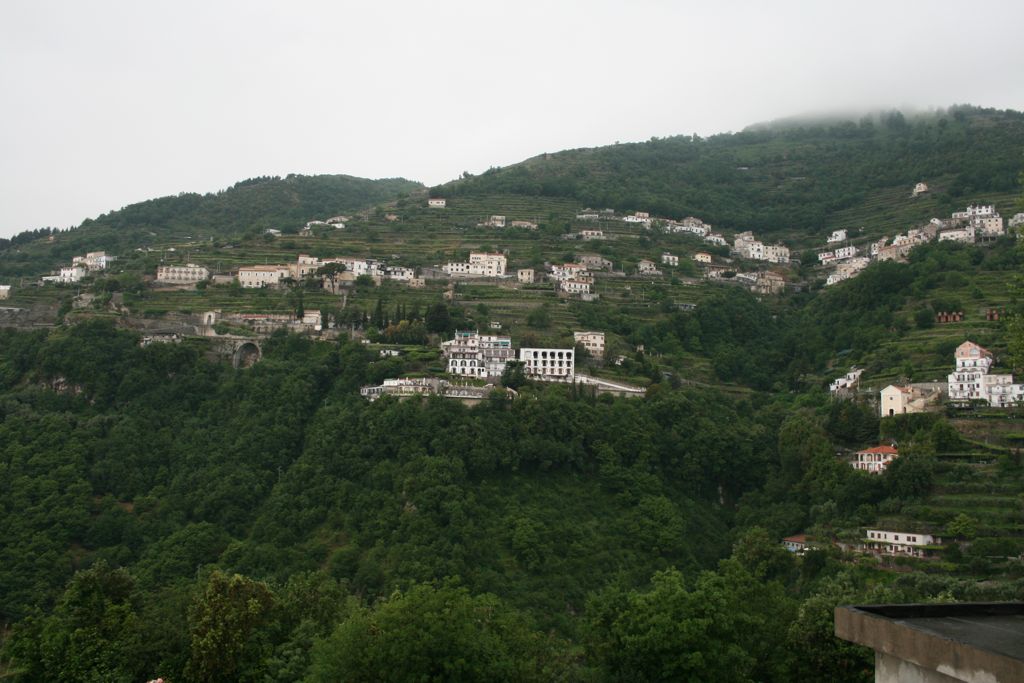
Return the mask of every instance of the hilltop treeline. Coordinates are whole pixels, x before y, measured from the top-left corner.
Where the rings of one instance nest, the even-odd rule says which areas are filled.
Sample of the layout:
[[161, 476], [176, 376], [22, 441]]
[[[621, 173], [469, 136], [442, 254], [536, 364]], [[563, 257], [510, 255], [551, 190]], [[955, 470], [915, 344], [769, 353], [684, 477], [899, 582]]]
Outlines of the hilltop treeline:
[[[225, 190], [208, 194], [186, 193], [143, 201], [84, 221], [78, 228], [60, 233], [60, 239], [46, 252], [47, 262], [54, 264], [70, 260], [72, 256], [88, 251], [103, 250], [122, 253], [135, 247], [189, 237], [194, 239], [227, 238], [257, 235], [270, 228], [294, 233], [309, 221], [357, 211], [404, 196], [421, 189], [421, 184], [400, 178], [373, 180], [343, 175], [290, 175], [283, 178], [275, 176], [260, 177], [242, 181]], [[0, 240], [5, 272], [9, 274], [32, 274], [39, 270], [39, 254], [18, 251], [16, 247], [55, 233], [51, 228], [26, 232], [7, 240]], [[22, 261], [26, 266], [23, 272], [17, 268]]]
[[938, 113], [910, 116], [895, 112], [848, 121], [821, 122], [793, 120], [784, 125], [753, 127], [742, 132], [716, 135], [706, 138], [685, 135], [625, 144], [545, 154], [509, 167], [492, 169], [475, 177], [470, 175], [430, 190], [439, 196], [480, 195], [503, 193], [574, 198], [583, 205], [627, 211], [640, 210], [667, 217], [699, 216], [718, 227], [768, 233], [821, 233], [833, 213], [858, 204], [880, 190], [897, 187], [909, 192], [917, 181], [942, 179], [946, 209], [952, 212], [960, 199], [976, 193], [1012, 191], [1024, 163], [1024, 113], [959, 106]]

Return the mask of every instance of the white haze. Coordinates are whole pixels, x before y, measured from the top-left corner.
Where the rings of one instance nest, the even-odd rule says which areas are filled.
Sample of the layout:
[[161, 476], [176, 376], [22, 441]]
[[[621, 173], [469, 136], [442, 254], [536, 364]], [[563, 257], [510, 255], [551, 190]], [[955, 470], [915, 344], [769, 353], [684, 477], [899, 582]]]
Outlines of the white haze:
[[433, 184], [545, 152], [687, 133], [709, 134], [737, 130], [756, 122], [808, 112], [911, 106], [922, 109], [965, 103], [1001, 108], [1024, 109], [1024, 53], [1018, 33], [1024, 22], [1024, 4], [1018, 0], [961, 2], [531, 2], [143, 2], [6, 0], [0, 7], [0, 236], [47, 225], [64, 227], [135, 201], [185, 191], [213, 191], [256, 175], [340, 173], [369, 177], [405, 177]]

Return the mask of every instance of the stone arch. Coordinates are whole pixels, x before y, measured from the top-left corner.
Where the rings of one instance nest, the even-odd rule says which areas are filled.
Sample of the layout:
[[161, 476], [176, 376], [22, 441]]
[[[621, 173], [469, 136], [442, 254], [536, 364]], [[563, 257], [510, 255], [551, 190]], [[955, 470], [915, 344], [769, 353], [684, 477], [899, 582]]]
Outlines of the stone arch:
[[249, 368], [261, 359], [262, 355], [261, 349], [257, 343], [253, 341], [246, 341], [239, 345], [234, 352], [232, 359], [232, 364], [235, 369], [240, 369]]

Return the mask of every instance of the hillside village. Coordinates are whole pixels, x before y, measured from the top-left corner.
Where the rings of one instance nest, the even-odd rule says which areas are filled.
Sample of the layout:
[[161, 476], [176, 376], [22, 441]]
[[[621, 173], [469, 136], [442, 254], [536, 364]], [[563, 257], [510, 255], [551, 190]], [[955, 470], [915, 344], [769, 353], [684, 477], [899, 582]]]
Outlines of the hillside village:
[[[200, 313], [169, 310], [153, 321], [141, 316], [142, 344], [179, 343], [192, 336], [225, 342], [242, 368], [259, 359], [258, 347], [239, 360], [241, 347], [283, 330], [328, 340], [347, 335], [360, 340], [383, 360], [422, 357], [415, 373], [395, 373], [359, 389], [365, 400], [435, 396], [472, 405], [492, 398], [514, 399], [522, 382], [567, 384], [618, 396], [643, 396], [651, 380], [636, 373], [649, 365], [647, 348], [611, 329], [586, 324], [586, 308], [622, 302], [640, 316], [652, 305], [645, 298], [659, 292], [658, 308], [692, 313], [715, 288], [739, 288], [760, 297], [781, 297], [819, 288], [832, 289], [861, 275], [872, 263], [907, 263], [918, 246], [948, 242], [984, 248], [1024, 227], [1024, 213], [1016, 213], [1006, 224], [993, 203], [975, 203], [944, 218], [933, 218], [890, 238], [860, 229], [836, 228], [817, 246], [760, 239], [752, 230], [721, 231], [697, 217], [667, 218], [644, 211], [621, 212], [557, 205], [566, 218], [557, 231], [537, 208], [514, 211], [507, 202], [473, 201], [469, 211], [460, 210], [466, 199], [429, 196], [370, 212], [310, 219], [293, 230], [267, 228], [256, 241], [208, 247], [195, 241], [138, 248], [132, 253], [89, 252], [34, 283], [23, 280], [0, 287], [0, 298], [19, 300], [102, 281], [113, 276], [114, 263], [129, 268], [158, 256], [159, 263], [143, 276], [144, 300], [173, 302], [181, 296], [208, 298], [217, 305]], [[890, 381], [854, 367], [828, 385], [831, 396], [872, 406], [879, 418], [983, 408], [1008, 411], [1024, 403], [1024, 386], [1010, 374], [995, 372], [996, 354], [971, 340], [960, 340], [946, 381]], [[940, 561], [945, 540], [937, 526], [903, 521], [824, 538], [807, 532], [781, 539], [783, 547], [798, 554], [830, 544], [847, 554]], [[895, 442], [863, 443], [840, 455], [852, 469], [881, 477], [900, 457], [901, 447]], [[446, 332], [425, 330], [426, 315], [440, 304], [464, 309], [468, 314]], [[456, 237], [437, 250], [402, 247], [423, 242], [428, 229]], [[951, 309], [934, 313], [935, 325], [965, 324], [965, 312]], [[542, 319], [562, 312], [551, 305], [575, 307], [554, 334]], [[919, 201], [933, 190], [919, 182], [902, 202]], [[131, 319], [126, 296], [115, 294], [109, 303]], [[74, 307], [87, 312], [96, 295], [78, 295]], [[380, 305], [384, 295], [396, 303], [394, 316]], [[990, 307], [984, 320], [998, 323], [999, 309]], [[279, 302], [271, 308], [258, 308], [270, 296]], [[230, 301], [239, 296], [248, 303], [243, 310]], [[395, 242], [376, 245], [378, 232]], [[659, 373], [671, 378], [677, 368]]]
[[[12, 494], [11, 519], [45, 515], [56, 490], [77, 506], [72, 522], [24, 524], [19, 549], [0, 565], [0, 586], [62, 566], [47, 599], [59, 600], [60, 584], [89, 561], [116, 561], [158, 592], [175, 580], [197, 595], [213, 566], [265, 583], [286, 603], [320, 603], [324, 591], [382, 601], [395, 587], [459, 575], [475, 593], [501, 589], [554, 634], [570, 633], [608, 597], [607, 576], [621, 576], [634, 597], [651, 582], [676, 583], [697, 606], [727, 598], [746, 603], [752, 589], [774, 591], [764, 620], [787, 639], [758, 655], [830, 641], [833, 607], [893, 595], [911, 600], [1015, 598], [1023, 568], [1024, 359], [1019, 350], [1020, 189], [958, 183], [949, 175], [851, 193], [826, 213], [799, 215], [811, 179], [772, 149], [774, 189], [787, 199], [723, 221], [734, 201], [707, 213], [670, 193], [638, 194], [635, 206], [608, 192], [606, 200], [557, 195], [555, 183], [503, 194], [464, 191], [479, 179], [433, 189], [420, 186], [359, 206], [331, 204], [253, 219], [241, 231], [206, 231], [189, 222], [107, 218], [109, 230], [51, 231], [9, 246], [0, 265], [0, 383]], [[716, 170], [740, 187], [759, 169], [741, 154]], [[33, 467], [54, 478], [77, 466], [79, 481], [34, 483]], [[148, 600], [147, 624], [162, 624], [162, 600]], [[298, 190], [300, 182], [269, 180], [268, 190]], [[786, 220], [812, 220], [815, 228], [786, 229]], [[132, 541], [154, 533], [166, 546]], [[557, 586], [534, 607], [542, 584]]]

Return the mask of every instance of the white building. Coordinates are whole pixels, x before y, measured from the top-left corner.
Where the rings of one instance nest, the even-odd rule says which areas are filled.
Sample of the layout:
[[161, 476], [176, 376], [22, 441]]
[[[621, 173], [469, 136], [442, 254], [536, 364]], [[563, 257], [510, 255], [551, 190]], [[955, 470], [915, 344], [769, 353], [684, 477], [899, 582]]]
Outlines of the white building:
[[5, 300], [9, 298], [12, 289], [10, 285], [0, 285], [0, 300]]
[[754, 238], [752, 232], [746, 231], [736, 235], [734, 239], [734, 251], [742, 258], [753, 260], [759, 260], [782, 264], [788, 263], [790, 259], [790, 253], [788, 248], [781, 244], [771, 245], [766, 245], [762, 242]]
[[637, 265], [637, 273], [641, 275], [660, 275], [661, 273], [657, 268], [655, 262], [646, 259], [640, 260]]
[[854, 369], [830, 383], [830, 392], [834, 395], [843, 391], [847, 391], [855, 389], [863, 372], [863, 369]]
[[572, 382], [575, 376], [574, 369], [574, 349], [522, 348], [519, 351], [519, 359], [524, 365], [525, 374], [531, 379], [545, 381]]
[[955, 220], [969, 220], [976, 217], [990, 217], [998, 215], [995, 209], [994, 205], [979, 205], [977, 206], [971, 205], [961, 212], [954, 212], [951, 217]]
[[514, 360], [515, 354], [510, 337], [497, 335], [481, 335], [474, 331], [457, 331], [453, 339], [442, 343], [442, 351], [447, 361], [447, 370], [450, 374], [481, 378], [501, 376], [509, 360]]
[[517, 269], [517, 278], [520, 283], [527, 284], [533, 284], [535, 281], [535, 272], [533, 268]]
[[924, 547], [942, 544], [941, 539], [928, 534], [913, 532], [892, 531], [872, 529], [866, 529], [865, 545], [872, 551], [887, 555], [925, 557]]
[[173, 265], [159, 266], [157, 270], [156, 281], [158, 282], [174, 284], [191, 284], [208, 280], [210, 275], [208, 268], [200, 265], [190, 263], [182, 265]]
[[1011, 407], [1024, 401], [1024, 384], [1013, 384], [1013, 376], [1009, 374], [988, 374], [994, 362], [992, 352], [970, 341], [966, 341], [955, 350], [956, 366], [954, 372], [948, 376], [948, 392], [950, 401], [963, 403], [975, 400], [982, 400], [994, 407]]
[[698, 252], [693, 255], [693, 260], [699, 263], [704, 263], [708, 264], [712, 263], [712, 258], [711, 254], [704, 252]]
[[64, 284], [72, 284], [78, 282], [89, 273], [87, 269], [83, 264], [76, 264], [71, 266], [60, 268], [60, 274], [54, 278], [44, 278], [44, 280], [55, 281]]
[[927, 184], [923, 182], [917, 182], [912, 192], [912, 196], [916, 197], [920, 195], [929, 191], [929, 188]]
[[604, 332], [595, 332], [588, 331], [584, 332], [574, 332], [574, 342], [583, 346], [589, 352], [592, 357], [600, 359], [604, 357], [605, 343], [605, 336]]
[[471, 252], [468, 262], [450, 262], [441, 269], [452, 277], [502, 277], [506, 274], [507, 260], [506, 255], [499, 253], [476, 252]]
[[839, 229], [832, 232], [830, 236], [826, 239], [828, 244], [842, 242], [847, 240], [847, 229]]
[[558, 282], [558, 290], [567, 294], [574, 295], [584, 295], [592, 293], [592, 285], [593, 283], [591, 278], [585, 279], [566, 279]]
[[673, 266], [678, 266], [679, 262], [679, 257], [668, 252], [664, 252], [661, 256], [661, 262], [666, 265]]
[[90, 252], [83, 256], [74, 256], [71, 264], [84, 266], [88, 271], [105, 270], [112, 262], [116, 260], [116, 257], [106, 255], [104, 251]]
[[897, 449], [890, 445], [881, 445], [876, 447], [863, 450], [857, 452], [852, 463], [853, 468], [875, 474], [880, 474], [897, 458], [899, 454]]
[[726, 246], [727, 242], [723, 236], [719, 234], [712, 233], [704, 236], [704, 241], [718, 246]]
[[503, 228], [506, 226], [506, 217], [503, 215], [491, 215], [486, 224], [488, 227]]
[[602, 230], [592, 229], [586, 229], [588, 230], [583, 230], [578, 233], [578, 238], [584, 240], [604, 240], [605, 236]]
[[857, 246], [846, 246], [835, 249], [834, 254], [836, 260], [843, 260], [855, 257], [858, 252]]
[[278, 286], [282, 280], [291, 276], [290, 267], [282, 265], [256, 265], [254, 266], [240, 267], [238, 273], [238, 281], [243, 288], [256, 288]]
[[589, 272], [585, 265], [574, 263], [559, 264], [552, 265], [551, 279], [560, 282], [572, 279], [584, 279], [589, 277]]
[[510, 223], [511, 228], [519, 228], [531, 230], [535, 230], [540, 226], [535, 222], [523, 220], [515, 220]]
[[429, 198], [427, 203], [429, 208], [446, 208], [446, 199], [442, 198]]
[[1024, 225], [1024, 212], [1018, 213], [1009, 219], [1008, 224], [1009, 227], [1012, 228], [1018, 227]]

